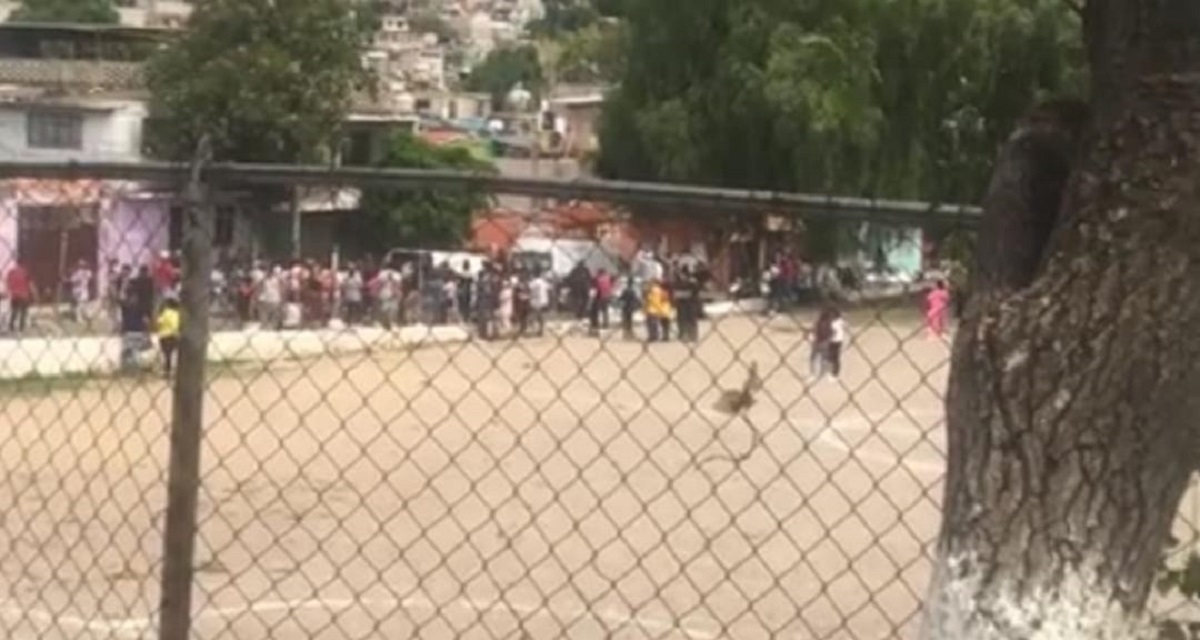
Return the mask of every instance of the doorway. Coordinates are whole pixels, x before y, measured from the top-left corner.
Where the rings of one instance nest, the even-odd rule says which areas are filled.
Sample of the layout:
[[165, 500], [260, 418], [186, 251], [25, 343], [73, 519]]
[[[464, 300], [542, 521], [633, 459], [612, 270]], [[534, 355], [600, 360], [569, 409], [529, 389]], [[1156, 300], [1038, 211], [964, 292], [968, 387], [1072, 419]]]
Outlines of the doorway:
[[64, 299], [66, 279], [73, 267], [82, 260], [96, 273], [98, 250], [98, 204], [92, 203], [79, 205], [20, 205], [18, 209], [18, 258], [28, 271], [41, 297], [40, 302], [58, 302]]

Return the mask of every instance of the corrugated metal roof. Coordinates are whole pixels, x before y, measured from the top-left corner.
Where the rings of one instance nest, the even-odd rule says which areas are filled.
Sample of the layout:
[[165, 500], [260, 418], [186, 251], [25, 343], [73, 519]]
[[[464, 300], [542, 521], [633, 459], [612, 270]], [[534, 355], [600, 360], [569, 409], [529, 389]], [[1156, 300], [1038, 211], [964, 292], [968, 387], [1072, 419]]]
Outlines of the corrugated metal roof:
[[53, 22], [26, 22], [8, 21], [0, 23], [0, 33], [7, 31], [22, 32], [73, 33], [78, 34], [87, 33], [104, 34], [129, 37], [138, 37], [167, 39], [179, 37], [181, 30], [156, 27], [139, 27], [120, 24]]

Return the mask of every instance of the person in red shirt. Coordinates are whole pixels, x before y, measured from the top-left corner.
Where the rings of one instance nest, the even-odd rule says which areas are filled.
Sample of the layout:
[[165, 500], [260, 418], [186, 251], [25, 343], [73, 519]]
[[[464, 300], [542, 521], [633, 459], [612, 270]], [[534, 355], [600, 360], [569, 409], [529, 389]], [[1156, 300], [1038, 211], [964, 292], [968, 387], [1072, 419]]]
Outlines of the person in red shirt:
[[19, 333], [27, 329], [29, 308], [32, 302], [34, 287], [31, 277], [22, 263], [16, 262], [6, 274], [6, 287], [10, 300], [10, 313], [8, 327], [10, 333]]
[[160, 296], [164, 296], [171, 291], [176, 281], [178, 274], [169, 252], [164, 251], [154, 265], [153, 272], [153, 276], [156, 288], [156, 293]]
[[601, 329], [608, 329], [610, 318], [609, 312], [613, 296], [614, 284], [612, 276], [607, 270], [602, 268], [598, 272], [594, 283], [599, 325]]

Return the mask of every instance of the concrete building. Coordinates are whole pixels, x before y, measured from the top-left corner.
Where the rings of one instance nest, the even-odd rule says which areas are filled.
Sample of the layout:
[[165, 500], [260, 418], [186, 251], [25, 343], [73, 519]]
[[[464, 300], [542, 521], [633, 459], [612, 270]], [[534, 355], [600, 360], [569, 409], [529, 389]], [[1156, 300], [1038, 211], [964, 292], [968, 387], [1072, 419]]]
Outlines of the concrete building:
[[[105, 59], [105, 52], [119, 49], [126, 54], [157, 42], [160, 32], [101, 26], [0, 24], [0, 159], [15, 160], [137, 161], [142, 158], [143, 124], [147, 115], [138, 61]], [[121, 181], [84, 179], [72, 180], [17, 178], [0, 181], [0, 272], [18, 259], [27, 266], [45, 296], [55, 296], [66, 274], [81, 261], [100, 274], [99, 290], [105, 290], [106, 265], [112, 261], [130, 264], [146, 263], [158, 252], [169, 247], [172, 229], [172, 194], [147, 185]]]
[[[183, 27], [192, 9], [192, 0], [114, 0], [121, 17], [121, 24], [125, 26], [175, 29]], [[22, 3], [18, 0], [0, 0], [0, 20], [8, 19], [6, 17]]]
[[603, 93], [596, 92], [582, 95], [567, 95], [551, 98], [548, 102], [549, 109], [556, 117], [556, 128], [561, 136], [561, 155], [572, 157], [586, 156], [595, 152], [598, 148], [598, 126], [604, 99]]
[[386, 14], [381, 18], [380, 27], [374, 36], [370, 49], [364, 53], [364, 61], [380, 78], [381, 89], [388, 94], [399, 94], [407, 91], [420, 90], [444, 91], [447, 86], [446, 50], [439, 42], [436, 34], [413, 32], [403, 14]]

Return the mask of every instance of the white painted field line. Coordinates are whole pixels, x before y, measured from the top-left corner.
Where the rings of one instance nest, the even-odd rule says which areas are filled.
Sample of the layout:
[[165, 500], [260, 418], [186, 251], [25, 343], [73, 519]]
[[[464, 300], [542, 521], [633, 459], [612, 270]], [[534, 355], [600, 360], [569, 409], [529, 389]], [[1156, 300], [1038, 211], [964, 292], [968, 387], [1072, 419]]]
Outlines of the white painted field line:
[[0, 599], [0, 616], [12, 620], [28, 620], [53, 626], [70, 628], [79, 631], [87, 631], [124, 637], [131, 631], [141, 632], [142, 625], [125, 627], [119, 624], [124, 620], [112, 620], [101, 618], [86, 619], [78, 616], [54, 613], [34, 608], [26, 608], [11, 600], [5, 599]]
[[[202, 608], [195, 614], [194, 619], [197, 623], [213, 619], [231, 619], [254, 613], [271, 613], [309, 610], [342, 611], [357, 607], [419, 609], [436, 611], [446, 607], [462, 608], [478, 613], [505, 612], [517, 617], [553, 617], [568, 626], [578, 620], [594, 618], [615, 629], [634, 627], [656, 633], [676, 631], [686, 638], [697, 640], [712, 640], [718, 637], [715, 632], [695, 626], [646, 616], [633, 616], [613, 611], [592, 611], [584, 609], [569, 611], [555, 611], [543, 606], [498, 601], [494, 602], [471, 598], [458, 598], [441, 605], [427, 598], [417, 596], [403, 599], [312, 598], [291, 600], [266, 600], [225, 607]], [[91, 630], [107, 632], [139, 632], [149, 628], [156, 622], [153, 616], [93, 622]]]
[[[552, 617], [568, 626], [579, 620], [595, 619], [618, 627], [614, 631], [631, 626], [647, 631], [660, 633], [672, 631], [677, 631], [685, 637], [700, 640], [711, 640], [717, 637], [716, 633], [695, 626], [673, 621], [645, 616], [633, 616], [613, 611], [593, 611], [585, 609], [577, 609], [569, 614], [570, 621], [563, 621], [560, 612], [553, 611], [544, 606], [531, 605], [503, 602], [490, 602], [469, 598], [459, 598], [449, 602], [450, 605], [464, 607], [479, 613], [503, 611], [518, 617]], [[425, 597], [405, 598], [401, 603], [404, 608], [439, 609], [441, 606]]]
[[[868, 461], [883, 465], [902, 466], [923, 474], [940, 475], [945, 472], [945, 465], [926, 461], [906, 459], [900, 455], [879, 453], [862, 448], [858, 448], [856, 444], [848, 443], [835, 434], [839, 430], [874, 433], [890, 431], [911, 434], [923, 438], [929, 431], [909, 425], [887, 426], [888, 417], [871, 418], [863, 416], [843, 419], [836, 419], [823, 423], [819, 421], [811, 421], [812, 425], [822, 429], [817, 435], [815, 442], [845, 453], [851, 458]], [[940, 418], [944, 415], [941, 411], [925, 411], [894, 414], [890, 415], [914, 419]]]

